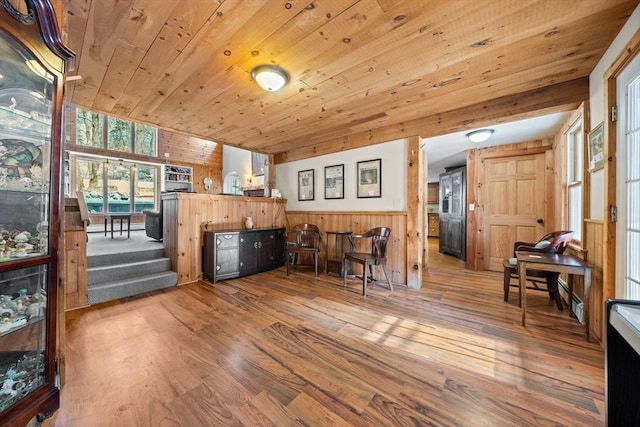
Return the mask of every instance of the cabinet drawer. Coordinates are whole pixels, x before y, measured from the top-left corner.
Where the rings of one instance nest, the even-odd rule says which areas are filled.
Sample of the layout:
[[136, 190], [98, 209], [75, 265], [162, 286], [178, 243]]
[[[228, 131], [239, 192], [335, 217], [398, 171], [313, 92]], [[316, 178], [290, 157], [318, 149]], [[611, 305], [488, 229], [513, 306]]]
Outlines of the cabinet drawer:
[[219, 248], [238, 247], [239, 237], [238, 233], [220, 233], [216, 235], [216, 247]]

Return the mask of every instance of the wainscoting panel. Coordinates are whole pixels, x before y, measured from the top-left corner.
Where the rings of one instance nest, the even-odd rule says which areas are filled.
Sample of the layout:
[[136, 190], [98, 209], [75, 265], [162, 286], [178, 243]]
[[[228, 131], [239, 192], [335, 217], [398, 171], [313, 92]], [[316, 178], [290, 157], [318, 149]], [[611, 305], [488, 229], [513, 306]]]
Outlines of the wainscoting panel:
[[[392, 283], [406, 285], [406, 254], [407, 216], [405, 212], [349, 212], [345, 211], [337, 212], [286, 211], [286, 226], [288, 231], [297, 224], [310, 223], [317, 225], [322, 233], [323, 245], [326, 245], [326, 231], [351, 231], [355, 234], [363, 233], [372, 228], [379, 227], [389, 227], [391, 231], [391, 237], [388, 248], [388, 256], [387, 263]], [[325, 249], [322, 253], [322, 265], [324, 265]], [[377, 272], [374, 266], [374, 274], [384, 274], [381, 272]]]

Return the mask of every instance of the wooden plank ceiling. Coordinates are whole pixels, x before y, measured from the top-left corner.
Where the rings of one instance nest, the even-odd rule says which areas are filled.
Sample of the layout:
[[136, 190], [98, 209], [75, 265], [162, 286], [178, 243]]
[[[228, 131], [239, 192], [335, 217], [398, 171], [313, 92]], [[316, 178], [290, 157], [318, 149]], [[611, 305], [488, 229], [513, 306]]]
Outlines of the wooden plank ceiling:
[[[503, 121], [572, 109], [588, 97], [586, 78], [636, 6], [639, 0], [326, 0], [320, 1], [190, 0], [67, 0], [64, 4], [69, 46], [79, 55], [75, 72], [83, 79], [67, 82], [66, 98], [79, 106], [245, 149], [273, 154], [281, 161], [414, 135], [429, 137]], [[291, 82], [276, 93], [262, 91], [249, 76], [255, 65], [274, 63], [289, 71]]]

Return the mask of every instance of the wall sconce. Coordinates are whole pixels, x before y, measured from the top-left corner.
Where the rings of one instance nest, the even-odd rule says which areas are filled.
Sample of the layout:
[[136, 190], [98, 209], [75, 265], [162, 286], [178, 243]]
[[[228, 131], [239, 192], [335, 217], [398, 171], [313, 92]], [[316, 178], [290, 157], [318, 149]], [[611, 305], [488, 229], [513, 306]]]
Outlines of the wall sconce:
[[248, 184], [251, 184], [253, 179], [253, 175], [246, 175], [245, 177]]
[[266, 64], [264, 65], [260, 65], [256, 67], [251, 71], [251, 75], [258, 85], [265, 90], [273, 92], [278, 90], [288, 83], [289, 77], [285, 70], [280, 67], [275, 65]]
[[470, 139], [471, 141], [479, 143], [479, 142], [483, 142], [489, 139], [494, 132], [494, 130], [492, 129], [480, 129], [466, 134], [466, 137]]

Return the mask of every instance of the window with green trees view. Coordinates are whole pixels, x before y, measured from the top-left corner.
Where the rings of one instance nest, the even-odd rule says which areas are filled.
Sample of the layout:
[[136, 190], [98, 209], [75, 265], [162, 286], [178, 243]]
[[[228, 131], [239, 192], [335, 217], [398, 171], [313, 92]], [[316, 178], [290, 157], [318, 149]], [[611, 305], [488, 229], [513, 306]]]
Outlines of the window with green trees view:
[[[131, 154], [157, 157], [157, 129], [154, 127], [78, 108], [76, 108], [76, 144], [101, 150], [99, 154], [92, 150], [87, 154], [73, 153], [71, 157], [75, 170], [75, 190], [84, 192], [89, 212], [94, 213], [140, 212], [144, 209], [154, 209], [160, 167], [156, 165], [136, 163]], [[128, 153], [129, 159], [119, 159], [119, 153]], [[104, 157], [96, 159], [97, 154]]]
[[77, 130], [76, 137], [76, 144], [86, 146], [106, 149], [111, 151], [126, 152], [155, 157], [157, 153], [157, 129], [151, 126], [132, 122], [118, 118], [104, 115], [79, 108], [77, 108], [76, 121]]

